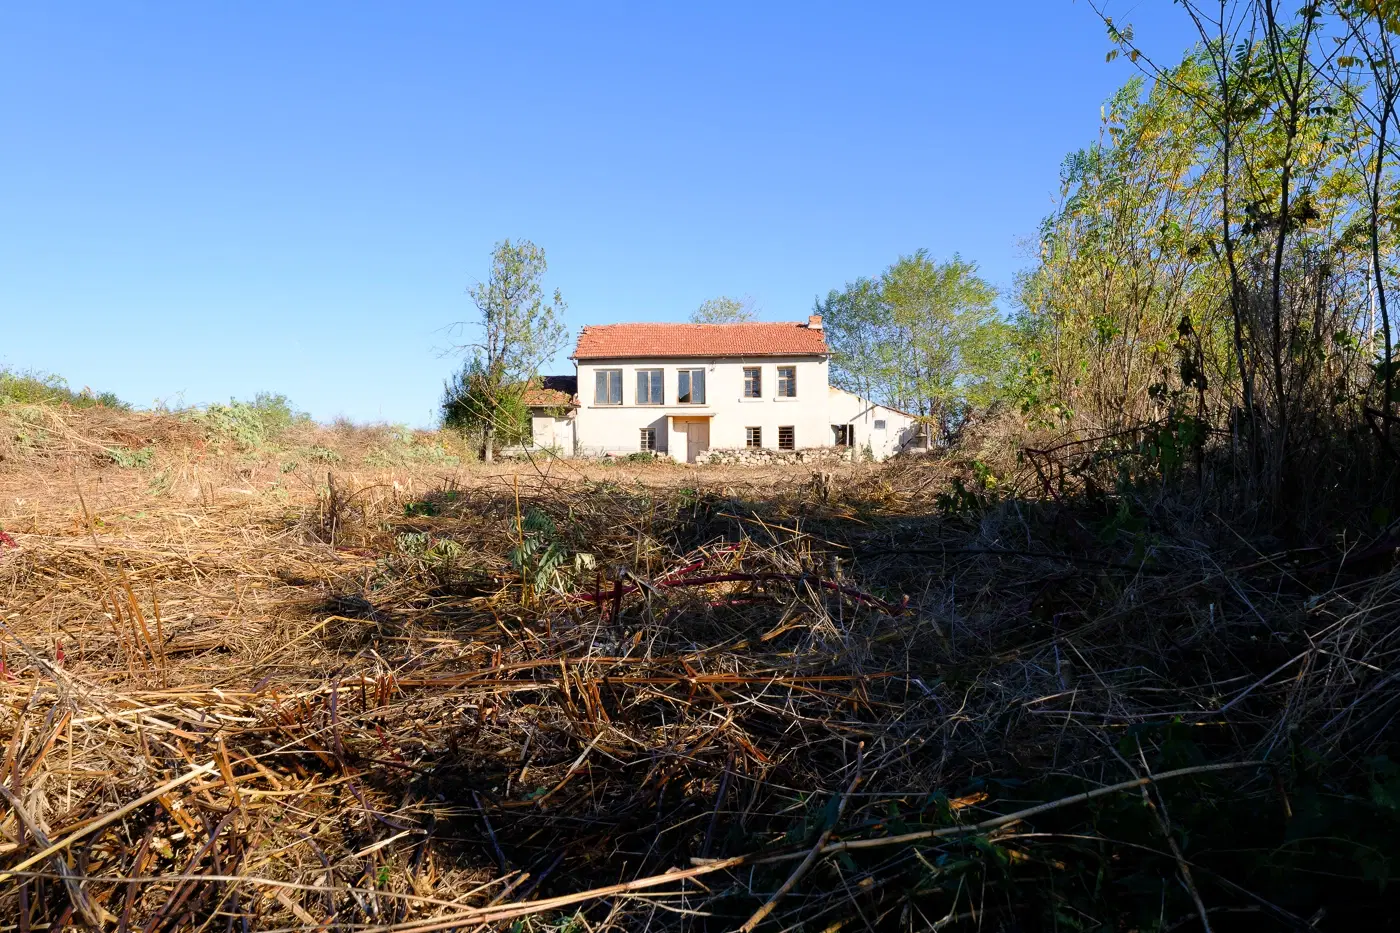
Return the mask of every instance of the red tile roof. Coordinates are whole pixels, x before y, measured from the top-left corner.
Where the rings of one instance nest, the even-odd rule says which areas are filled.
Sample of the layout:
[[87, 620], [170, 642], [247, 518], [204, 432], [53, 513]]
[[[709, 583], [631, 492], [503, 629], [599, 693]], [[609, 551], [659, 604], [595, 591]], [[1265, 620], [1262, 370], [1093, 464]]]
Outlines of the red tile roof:
[[719, 324], [629, 323], [584, 327], [572, 358], [578, 360], [601, 359], [699, 357], [705, 358], [826, 355], [828, 351], [822, 329], [810, 327], [807, 322], [750, 322]]
[[577, 377], [572, 375], [549, 375], [538, 378], [538, 384], [526, 389], [523, 395], [525, 406], [533, 408], [545, 408], [566, 407], [576, 404]]
[[526, 407], [537, 408], [570, 406], [573, 402], [573, 396], [565, 392], [544, 388], [530, 388], [523, 393], [523, 401]]

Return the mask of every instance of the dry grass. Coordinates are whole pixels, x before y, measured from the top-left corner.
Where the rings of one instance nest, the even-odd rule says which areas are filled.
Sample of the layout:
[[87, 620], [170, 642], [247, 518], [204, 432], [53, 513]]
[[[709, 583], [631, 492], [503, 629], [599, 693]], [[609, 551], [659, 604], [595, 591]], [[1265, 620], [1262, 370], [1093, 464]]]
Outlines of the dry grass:
[[[278, 451], [222, 452], [189, 423], [165, 416], [43, 410], [9, 418], [0, 478], [0, 538], [1, 712], [0, 926], [34, 930], [79, 923], [113, 929], [467, 929], [486, 923], [527, 928], [882, 928], [1170, 928], [1240, 917], [1257, 928], [1307, 927], [1319, 906], [1343, 924], [1376, 902], [1375, 866], [1390, 859], [1387, 754], [1393, 741], [1396, 574], [1295, 555], [1256, 553], [1223, 525], [1185, 524], [1161, 501], [1138, 529], [1063, 503], [948, 501], [947, 464], [902, 464], [827, 472], [562, 463], [476, 465], [383, 456], [401, 436], [308, 428]], [[111, 448], [153, 451], [148, 462], [121, 467]], [[1349, 831], [1356, 845], [1321, 841]]]

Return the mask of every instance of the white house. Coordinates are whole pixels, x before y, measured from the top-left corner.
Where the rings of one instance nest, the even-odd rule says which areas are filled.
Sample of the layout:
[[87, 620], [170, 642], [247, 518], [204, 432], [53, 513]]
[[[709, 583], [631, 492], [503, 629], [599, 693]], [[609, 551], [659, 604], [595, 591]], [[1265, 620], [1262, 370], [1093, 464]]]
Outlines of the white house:
[[712, 450], [761, 448], [780, 452], [853, 446], [881, 460], [916, 443], [920, 434], [914, 417], [829, 386], [829, 354], [820, 316], [811, 316], [806, 322], [710, 324], [635, 323], [584, 327], [572, 357], [577, 367], [576, 392], [565, 407], [564, 377], [548, 377], [559, 389], [531, 401], [536, 446], [551, 446], [584, 456], [621, 455], [650, 451], [693, 463]]

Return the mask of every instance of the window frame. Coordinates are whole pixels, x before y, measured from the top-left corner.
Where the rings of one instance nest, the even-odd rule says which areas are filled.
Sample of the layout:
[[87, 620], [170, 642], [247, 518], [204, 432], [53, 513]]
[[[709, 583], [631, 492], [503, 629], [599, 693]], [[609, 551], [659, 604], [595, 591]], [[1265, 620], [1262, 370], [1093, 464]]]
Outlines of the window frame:
[[[664, 368], [639, 368], [635, 370], [636, 378], [634, 385], [635, 405], [651, 407], [665, 405]], [[649, 390], [656, 389], [655, 400], [643, 400], [641, 396], [641, 380], [645, 374], [647, 378]], [[653, 394], [650, 390], [648, 393], [649, 399]]]
[[[706, 371], [703, 367], [695, 367], [691, 368], [677, 368], [677, 405], [685, 405], [702, 406], [707, 404]], [[699, 378], [700, 398], [695, 400], [695, 376], [698, 372]], [[686, 386], [685, 392], [682, 389], [682, 385]]]
[[854, 425], [849, 423], [843, 423], [841, 424], [833, 424], [833, 441], [835, 447], [842, 448], [854, 447]]
[[654, 427], [643, 427], [639, 429], [639, 451], [644, 452], [654, 453], [657, 451], [656, 442], [656, 432]]
[[[779, 426], [777, 430], [778, 442], [778, 449], [789, 451], [795, 450], [795, 425], [787, 425], [783, 426]], [[786, 444], [784, 443], [785, 439], [784, 432], [786, 432]]]
[[887, 430], [887, 424], [886, 419], [875, 419], [872, 426], [872, 430], [881, 431]]
[[[594, 370], [595, 374], [595, 386], [594, 405], [605, 407], [619, 407], [623, 405], [622, 368], [599, 368]], [[600, 398], [599, 389], [601, 384], [601, 380], [606, 379], [608, 383], [607, 389], [611, 389], [614, 374], [616, 378], [617, 394], [616, 401], [609, 400], [606, 396]]]
[[747, 400], [762, 399], [762, 388], [763, 379], [761, 366], [744, 366], [743, 371], [743, 398]]
[[[775, 398], [795, 399], [797, 395], [797, 368], [794, 364], [790, 366], [778, 366], [775, 393]], [[787, 385], [788, 392], [784, 392], [785, 380]]]
[[746, 434], [745, 449], [762, 449], [762, 426], [746, 426], [745, 430]]

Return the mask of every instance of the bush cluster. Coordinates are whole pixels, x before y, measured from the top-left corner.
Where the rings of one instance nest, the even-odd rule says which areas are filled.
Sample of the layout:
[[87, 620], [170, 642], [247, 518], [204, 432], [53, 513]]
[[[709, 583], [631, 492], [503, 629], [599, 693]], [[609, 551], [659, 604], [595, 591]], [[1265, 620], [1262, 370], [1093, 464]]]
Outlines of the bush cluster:
[[61, 376], [34, 370], [18, 371], [0, 366], [0, 405], [15, 404], [67, 404], [77, 408], [104, 407], [120, 410], [129, 410], [130, 406], [110, 392], [95, 393], [86, 388], [75, 392]]

